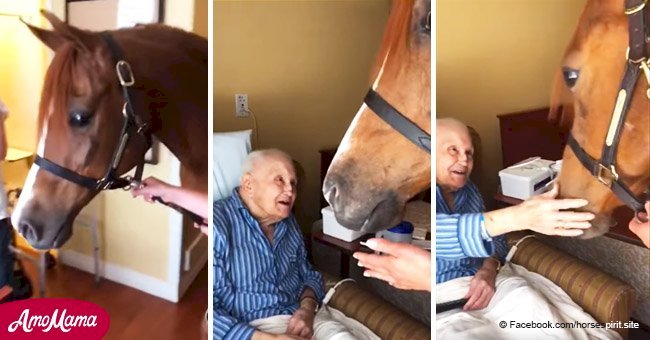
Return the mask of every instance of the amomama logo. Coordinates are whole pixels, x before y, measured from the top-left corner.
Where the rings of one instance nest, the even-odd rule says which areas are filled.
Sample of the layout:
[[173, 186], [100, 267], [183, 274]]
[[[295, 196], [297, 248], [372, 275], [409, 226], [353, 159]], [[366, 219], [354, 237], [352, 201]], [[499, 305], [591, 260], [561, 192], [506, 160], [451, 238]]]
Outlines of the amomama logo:
[[108, 332], [110, 321], [109, 316], [103, 308], [90, 302], [72, 299], [54, 298], [46, 298], [42, 299], [31, 299], [13, 302], [0, 305], [0, 338], [5, 339], [100, 339]]

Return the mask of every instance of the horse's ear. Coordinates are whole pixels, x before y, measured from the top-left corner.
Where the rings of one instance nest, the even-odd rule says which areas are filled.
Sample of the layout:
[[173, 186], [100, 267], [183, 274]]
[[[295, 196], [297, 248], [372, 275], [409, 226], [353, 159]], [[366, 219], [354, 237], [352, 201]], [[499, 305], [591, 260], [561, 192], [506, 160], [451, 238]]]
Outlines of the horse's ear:
[[52, 13], [45, 10], [41, 10], [40, 13], [48, 20], [55, 31], [69, 37], [75, 37], [79, 38], [83, 33], [83, 31], [73, 26], [71, 26], [61, 20]]
[[47, 46], [54, 51], [55, 51], [62, 45], [67, 41], [62, 35], [55, 31], [46, 30], [32, 25], [28, 23], [21, 18], [21, 20], [37, 38], [43, 42]]
[[55, 32], [57, 32], [60, 34], [67, 40], [77, 44], [80, 48], [88, 48], [86, 40], [87, 32], [84, 31], [73, 26], [69, 25], [61, 20], [52, 13], [45, 10], [41, 10], [41, 14], [49, 21]]
[[53, 28], [53, 30], [47, 30], [36, 27], [24, 21], [23, 21], [28, 27], [32, 33], [48, 47], [55, 51], [62, 45], [67, 42], [72, 42], [81, 48], [86, 49], [89, 47], [84, 42], [87, 35], [84, 31], [69, 25], [58, 18], [52, 13], [41, 9], [41, 14], [48, 20]]

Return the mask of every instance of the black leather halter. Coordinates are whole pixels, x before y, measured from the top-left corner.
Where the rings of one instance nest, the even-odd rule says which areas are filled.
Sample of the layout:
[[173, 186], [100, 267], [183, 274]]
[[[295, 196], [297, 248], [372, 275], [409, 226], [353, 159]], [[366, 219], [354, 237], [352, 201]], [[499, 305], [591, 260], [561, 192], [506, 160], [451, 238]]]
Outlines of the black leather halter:
[[55, 163], [39, 155], [35, 156], [35, 164], [47, 171], [59, 177], [91, 190], [110, 190], [119, 188], [128, 189], [135, 183], [140, 183], [144, 166], [144, 158], [138, 163], [133, 177], [128, 176], [120, 177], [116, 172], [130, 136], [141, 135], [146, 139], [147, 149], [151, 146], [151, 134], [149, 124], [141, 122], [140, 117], [136, 116], [134, 112], [130, 88], [134, 85], [135, 81], [130, 65], [125, 61], [121, 50], [110, 34], [106, 32], [101, 35], [109, 47], [115, 67], [119, 85], [122, 90], [125, 103], [122, 112], [124, 119], [118, 145], [114, 152], [107, 170], [101, 179], [94, 178], [82, 175], [72, 170]]
[[417, 146], [421, 148], [430, 154], [431, 152], [431, 136], [417, 125], [402, 114], [386, 101], [376, 92], [371, 88], [366, 95], [364, 101], [371, 110], [389, 125]]
[[[369, 108], [386, 123], [417, 146], [431, 154], [431, 135], [418, 126], [401, 113], [371, 88], [370, 88], [364, 99], [364, 101]], [[429, 12], [421, 24], [423, 31], [430, 33], [431, 25], [431, 12]]]
[[626, 7], [625, 12], [629, 20], [629, 48], [625, 71], [610, 122], [608, 132], [603, 146], [600, 160], [596, 160], [582, 148], [572, 135], [568, 136], [567, 143], [573, 152], [587, 170], [602, 183], [608, 187], [621, 201], [638, 213], [644, 211], [645, 200], [635, 196], [625, 183], [620, 179], [615, 167], [616, 157], [620, 140], [620, 136], [631, 101], [636, 84], [642, 72], [647, 80], [649, 87], [646, 93], [650, 104], [650, 66], [648, 46], [650, 42], [649, 10], [647, 4], [647, 0], [626, 0]]

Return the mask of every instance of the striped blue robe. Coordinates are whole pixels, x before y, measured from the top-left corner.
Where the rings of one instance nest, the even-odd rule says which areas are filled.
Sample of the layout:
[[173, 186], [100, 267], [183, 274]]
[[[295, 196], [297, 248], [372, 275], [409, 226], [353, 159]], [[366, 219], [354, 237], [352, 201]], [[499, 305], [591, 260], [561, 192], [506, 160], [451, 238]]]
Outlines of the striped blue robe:
[[307, 260], [303, 237], [293, 214], [275, 225], [273, 246], [264, 234], [259, 224], [242, 203], [236, 188], [231, 197], [215, 202], [213, 207], [214, 225], [214, 261], [213, 326], [215, 339], [250, 339], [255, 329], [248, 324], [252, 320], [278, 315], [292, 315], [299, 307], [299, 297], [306, 287], [312, 288], [319, 302], [323, 299], [324, 291], [322, 276], [314, 270]]
[[468, 182], [463, 188], [456, 192], [454, 200], [454, 210], [450, 209], [444, 199], [440, 187], [436, 186], [436, 283], [442, 283], [459, 277], [472, 276], [480, 269], [485, 258], [495, 254], [504, 262], [508, 249], [504, 236], [489, 237], [481, 221], [485, 206], [482, 198], [477, 188], [472, 182]]

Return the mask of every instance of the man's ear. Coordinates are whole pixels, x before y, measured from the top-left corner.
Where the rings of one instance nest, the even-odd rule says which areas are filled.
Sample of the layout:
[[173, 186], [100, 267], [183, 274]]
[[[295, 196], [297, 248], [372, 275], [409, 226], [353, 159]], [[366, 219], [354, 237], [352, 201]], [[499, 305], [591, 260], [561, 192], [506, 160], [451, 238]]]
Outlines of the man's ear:
[[245, 173], [247, 174], [242, 175], [240, 182], [240, 190], [245, 193], [249, 193], [252, 192], [253, 186], [253, 178], [250, 173]]

